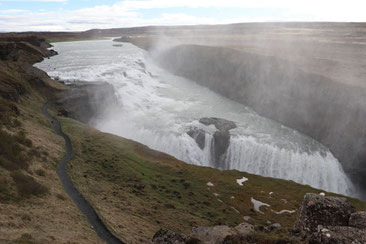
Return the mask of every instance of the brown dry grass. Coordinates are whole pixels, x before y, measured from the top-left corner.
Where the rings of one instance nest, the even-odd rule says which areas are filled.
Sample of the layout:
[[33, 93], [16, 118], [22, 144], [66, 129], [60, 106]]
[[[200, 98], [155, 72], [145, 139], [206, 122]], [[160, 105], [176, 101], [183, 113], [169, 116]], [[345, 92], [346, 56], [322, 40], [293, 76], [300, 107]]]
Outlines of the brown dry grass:
[[[19, 71], [19, 68], [12, 64], [0, 61], [0, 74], [2, 79], [19, 82], [26, 88], [26, 96], [21, 97], [20, 103], [16, 103], [21, 115], [11, 115], [21, 123], [16, 127], [4, 127], [5, 132], [15, 135], [21, 130], [25, 131], [26, 138], [32, 141], [31, 151], [33, 155], [28, 168], [19, 172], [12, 172], [0, 167], [0, 191], [5, 191], [8, 197], [8, 201], [0, 201], [0, 243], [77, 243], [103, 243], [91, 228], [87, 221], [64, 191], [61, 183], [55, 171], [55, 167], [61, 160], [64, 155], [64, 141], [55, 134], [51, 128], [50, 124], [41, 112], [45, 99], [38, 91], [27, 84], [27, 75]], [[32, 195], [22, 196], [18, 190], [14, 181], [17, 177], [11, 177], [11, 174], [21, 174], [20, 184], [25, 179], [30, 179], [35, 185], [39, 185], [45, 187], [46, 191], [37, 196]], [[62, 85], [54, 83], [53, 87], [62, 88]], [[1, 102], [11, 104], [10, 101], [4, 100]]]

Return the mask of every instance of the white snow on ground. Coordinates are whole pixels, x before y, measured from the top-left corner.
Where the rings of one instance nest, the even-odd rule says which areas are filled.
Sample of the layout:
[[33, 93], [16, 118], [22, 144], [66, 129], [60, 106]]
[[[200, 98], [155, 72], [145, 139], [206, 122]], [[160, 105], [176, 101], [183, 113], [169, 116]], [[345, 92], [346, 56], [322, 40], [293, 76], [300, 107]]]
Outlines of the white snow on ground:
[[236, 180], [239, 185], [242, 186], [244, 182], [248, 180], [248, 178], [244, 177], [240, 178], [242, 179], [238, 179]]
[[207, 186], [212, 186], [210, 187], [214, 186], [214, 184], [210, 182], [207, 182]]
[[318, 195], [325, 196], [325, 194], [326, 193], [322, 192]]
[[277, 211], [271, 210], [273, 212], [277, 214], [290, 213], [290, 214], [295, 213], [296, 210], [282, 210], [278, 212]]
[[261, 210], [260, 212], [260, 207], [263, 206], [271, 207], [270, 206], [270, 205], [266, 203], [264, 203], [260, 201], [256, 200], [252, 197], [251, 198], [251, 202], [253, 203], [255, 211], [259, 212], [260, 213], [264, 214]]

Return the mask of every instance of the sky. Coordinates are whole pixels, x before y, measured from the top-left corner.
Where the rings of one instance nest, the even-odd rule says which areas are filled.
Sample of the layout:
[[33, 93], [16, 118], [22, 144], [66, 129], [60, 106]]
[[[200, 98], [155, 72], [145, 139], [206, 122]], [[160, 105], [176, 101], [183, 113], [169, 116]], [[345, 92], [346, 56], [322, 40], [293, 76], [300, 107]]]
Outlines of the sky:
[[130, 27], [152, 25], [182, 25], [238, 23], [245, 22], [316, 21], [357, 22], [366, 22], [366, 0], [242, 0], [81, 0], [77, 1], [73, 0], [0, 0], [0, 32], [37, 31], [80, 31], [97, 28]]

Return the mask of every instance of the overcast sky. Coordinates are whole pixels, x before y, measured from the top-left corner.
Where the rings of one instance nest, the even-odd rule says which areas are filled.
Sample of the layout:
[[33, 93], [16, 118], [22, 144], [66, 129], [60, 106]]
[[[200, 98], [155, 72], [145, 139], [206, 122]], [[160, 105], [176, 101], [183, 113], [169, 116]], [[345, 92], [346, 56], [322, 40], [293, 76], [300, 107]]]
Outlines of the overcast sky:
[[356, 22], [366, 22], [366, 0], [242, 0], [118, 0], [11, 0], [0, 0], [0, 31], [77, 31], [98, 28], [126, 27], [150, 25], [170, 25], [215, 24], [249, 22], [288, 21], [333, 21]]

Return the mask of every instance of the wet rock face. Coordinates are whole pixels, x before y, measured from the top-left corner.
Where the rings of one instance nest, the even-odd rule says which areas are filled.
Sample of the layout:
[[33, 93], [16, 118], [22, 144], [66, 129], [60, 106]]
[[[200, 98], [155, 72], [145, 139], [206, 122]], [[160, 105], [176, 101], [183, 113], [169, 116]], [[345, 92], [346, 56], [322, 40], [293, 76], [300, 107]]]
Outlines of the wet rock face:
[[223, 164], [222, 166], [221, 159], [223, 155], [225, 155], [226, 152], [230, 144], [230, 135], [229, 130], [233, 129], [237, 127], [235, 123], [231, 121], [225, 119], [210, 117], [204, 117], [199, 120], [200, 123], [206, 125], [206, 126], [213, 125], [216, 127], [217, 131], [214, 133], [213, 138], [213, 144], [211, 148], [213, 157], [214, 157], [214, 167], [217, 168], [225, 168]]
[[[237, 127], [235, 123], [231, 121], [225, 119], [210, 117], [204, 117], [199, 120], [200, 123], [207, 126], [214, 125], [217, 130], [213, 135], [213, 139], [211, 147], [211, 153], [213, 157], [214, 168], [225, 168], [225, 165], [222, 164], [222, 157], [225, 155], [230, 144], [230, 134], [229, 130], [233, 129]], [[205, 142], [206, 132], [201, 129], [193, 127], [186, 133], [194, 139], [199, 147], [203, 150], [205, 146]]]
[[213, 140], [213, 146], [211, 149], [213, 150], [212, 155], [214, 156], [215, 168], [224, 168], [221, 162], [221, 158], [226, 152], [230, 144], [230, 135], [228, 131], [217, 131], [214, 133]]
[[202, 130], [197, 128], [192, 128], [186, 133], [191, 137], [192, 137], [200, 148], [202, 150], [204, 149], [205, 145], [205, 131]]
[[332, 197], [323, 196], [315, 194], [311, 194], [307, 193], [300, 207], [295, 225], [296, 229], [300, 230], [303, 236], [318, 230], [318, 225], [325, 226], [348, 226], [349, 219], [351, 214], [355, 212], [355, 208], [350, 204], [348, 200], [344, 198]]
[[355, 212], [355, 208], [345, 198], [333, 197], [327, 197], [314, 194], [306, 194], [304, 199], [300, 207], [298, 215], [296, 220], [294, 229], [306, 243], [315, 244], [325, 243], [340, 244], [357, 244], [366, 243], [366, 212]]

